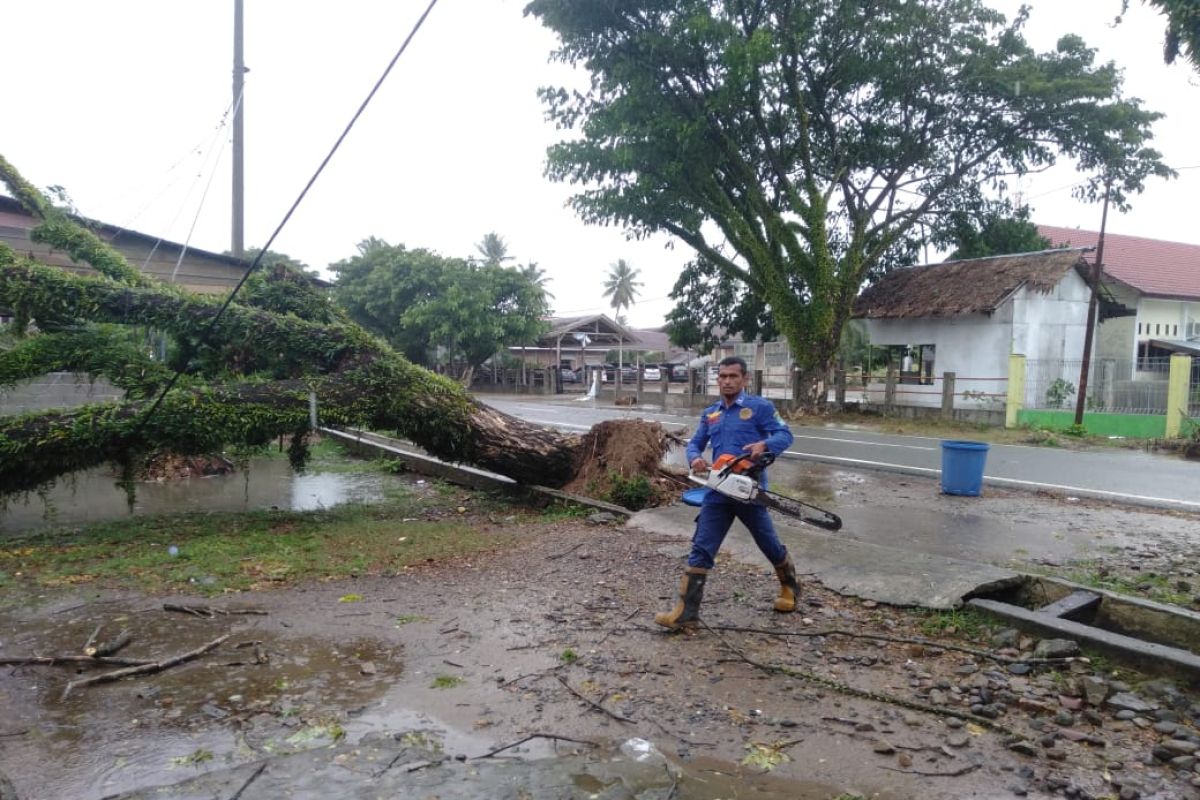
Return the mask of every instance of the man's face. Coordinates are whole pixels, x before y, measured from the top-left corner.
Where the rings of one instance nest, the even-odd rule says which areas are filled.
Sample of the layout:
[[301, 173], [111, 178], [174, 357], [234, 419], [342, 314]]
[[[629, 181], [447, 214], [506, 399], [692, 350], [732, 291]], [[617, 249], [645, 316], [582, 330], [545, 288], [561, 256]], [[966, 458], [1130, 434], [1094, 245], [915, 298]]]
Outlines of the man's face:
[[717, 380], [719, 391], [722, 397], [728, 400], [732, 400], [738, 396], [744, 388], [746, 377], [739, 365], [719, 366]]

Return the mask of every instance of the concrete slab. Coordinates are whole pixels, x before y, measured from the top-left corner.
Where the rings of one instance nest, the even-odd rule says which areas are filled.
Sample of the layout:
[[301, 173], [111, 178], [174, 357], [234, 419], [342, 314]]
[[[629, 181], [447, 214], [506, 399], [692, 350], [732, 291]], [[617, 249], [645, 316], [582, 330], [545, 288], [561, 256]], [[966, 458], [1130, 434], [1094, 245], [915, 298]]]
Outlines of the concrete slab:
[[[999, 590], [1022, 581], [1020, 573], [998, 567], [909, 550], [902, 550], [853, 540], [800, 524], [793, 524], [776, 517], [776, 524], [792, 555], [798, 571], [839, 593], [899, 606], [916, 606], [934, 609], [951, 609], [963, 606], [965, 596]], [[632, 516], [626, 525], [653, 534], [690, 540], [694, 529], [695, 508], [677, 505], [641, 511]], [[722, 550], [749, 561], [762, 560], [748, 532], [736, 521]]]

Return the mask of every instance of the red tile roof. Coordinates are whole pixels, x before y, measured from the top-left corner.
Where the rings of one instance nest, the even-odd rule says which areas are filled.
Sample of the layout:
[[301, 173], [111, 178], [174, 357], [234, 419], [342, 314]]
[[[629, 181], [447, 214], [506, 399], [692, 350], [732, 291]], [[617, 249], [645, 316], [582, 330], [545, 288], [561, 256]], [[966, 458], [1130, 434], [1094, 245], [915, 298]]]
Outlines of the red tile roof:
[[[1186, 299], [1200, 299], [1200, 245], [1172, 242], [1134, 236], [1106, 233], [1103, 269], [1109, 276], [1136, 289], [1145, 295]], [[1068, 245], [1072, 247], [1095, 247], [1099, 237], [1099, 232], [1042, 225], [1038, 225], [1039, 233], [1050, 240], [1053, 246]]]

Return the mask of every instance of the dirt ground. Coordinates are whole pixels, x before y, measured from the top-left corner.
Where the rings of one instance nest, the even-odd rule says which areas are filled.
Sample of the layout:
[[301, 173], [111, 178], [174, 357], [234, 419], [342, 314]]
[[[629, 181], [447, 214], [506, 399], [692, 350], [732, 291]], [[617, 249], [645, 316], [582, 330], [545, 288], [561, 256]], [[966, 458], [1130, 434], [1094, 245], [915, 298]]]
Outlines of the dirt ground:
[[[531, 758], [575, 751], [611, 752], [629, 739], [646, 738], [691, 777], [671, 790], [674, 797], [905, 798], [1200, 798], [1198, 696], [1187, 687], [1136, 675], [1108, 662], [1017, 665], [952, 648], [956, 645], [1027, 660], [1036, 641], [980, 625], [977, 618], [882, 607], [806, 585], [799, 614], [773, 614], [774, 577], [766, 563], [723, 556], [709, 582], [702, 612], [707, 628], [694, 635], [671, 634], [653, 626], [653, 613], [670, 605], [688, 542], [615, 524], [570, 519], [524, 526], [515, 545], [463, 560], [440, 561], [394, 574], [213, 598], [157, 597], [82, 587], [30, 598], [0, 610], [0, 655], [77, 653], [95, 628], [132, 630], [136, 641], [121, 655], [159, 660], [229, 635], [212, 653], [160, 673], [63, 692], [68, 681], [82, 677], [65, 666], [7, 665], [0, 674], [0, 765], [21, 800], [104, 797], [278, 754], [406, 731], [451, 757], [474, 758], [533, 734], [538, 736], [505, 753]], [[1163, 527], [1166, 550], [1118, 543], [1102, 557], [1114, 572], [1169, 574], [1186, 583], [1196, 565], [1193, 519], [1015, 494], [994, 508], [1045, 521], [1110, 527]], [[895, 509], [927, 503], [909, 480], [889, 483]], [[839, 684], [909, 703], [940, 705], [955, 717], [841, 692]], [[164, 610], [164, 603], [194, 604], [230, 612], [207, 616]], [[537, 790], [530, 797], [589, 797], [596, 793]], [[937, 639], [928, 645], [862, 636]], [[856, 481], [848, 481], [841, 502], [853, 504]], [[701, 793], [706, 780], [729, 794]]]

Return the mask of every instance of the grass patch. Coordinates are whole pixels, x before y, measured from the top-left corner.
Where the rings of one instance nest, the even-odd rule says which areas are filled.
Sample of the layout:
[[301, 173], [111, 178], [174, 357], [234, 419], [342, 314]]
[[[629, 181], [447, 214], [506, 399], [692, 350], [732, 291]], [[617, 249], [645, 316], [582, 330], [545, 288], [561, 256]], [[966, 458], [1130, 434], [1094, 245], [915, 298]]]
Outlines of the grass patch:
[[[0, 584], [6, 587], [29, 582], [48, 588], [93, 583], [152, 591], [188, 590], [211, 594], [232, 590], [248, 590], [301, 581], [395, 572], [413, 564], [505, 546], [518, 534], [496, 533], [487, 516], [499, 510], [538, 523], [539, 517], [492, 497], [454, 489], [425, 492], [405, 487], [390, 493], [385, 502], [369, 505], [346, 505], [320, 511], [266, 511], [138, 517], [76, 529], [54, 529], [17, 541], [10, 541], [0, 552]], [[513, 531], [529, 527], [527, 523], [516, 522]], [[457, 511], [465, 505], [470, 513]]]
[[445, 674], [436, 676], [431, 684], [431, 688], [438, 689], [449, 689], [454, 688], [462, 684], [464, 680], [460, 677]]
[[[1090, 587], [1097, 588], [1128, 596], [1141, 597], [1158, 602], [1189, 608], [1195, 589], [1181, 590], [1180, 580], [1153, 573], [1135, 573], [1129, 574], [1110, 571], [1111, 567], [1101, 570], [1099, 565], [1090, 563], [1078, 563], [1073, 566], [1064, 577], [1068, 580]], [[1185, 582], [1187, 586], [1191, 587], [1190, 582]]]
[[1106, 436], [1090, 435], [1084, 428], [1068, 431], [1052, 431], [1033, 426], [1025, 425], [1010, 429], [1000, 426], [934, 418], [903, 418], [870, 413], [836, 412], [816, 418], [799, 417], [794, 420], [802, 424], [847, 426], [901, 435], [909, 435], [943, 439], [964, 439], [982, 441], [998, 444], [1026, 444], [1053, 447], [1066, 447], [1077, 448], [1091, 446], [1126, 449], [1146, 446], [1154, 440], [1129, 438], [1112, 440]]
[[979, 611], [964, 608], [940, 611], [932, 611], [925, 614], [919, 625], [921, 631], [925, 636], [957, 635], [972, 639], [978, 638], [986, 634], [991, 627], [986, 619]]

